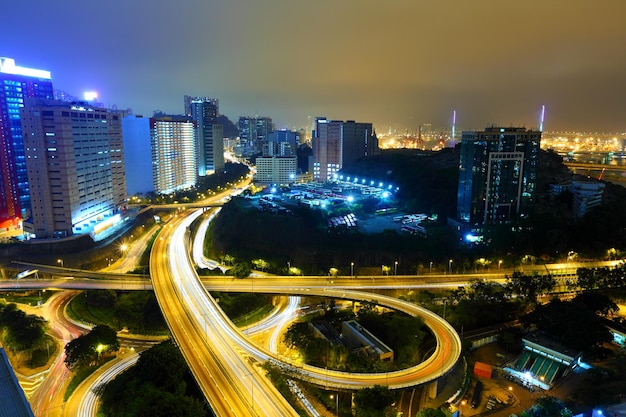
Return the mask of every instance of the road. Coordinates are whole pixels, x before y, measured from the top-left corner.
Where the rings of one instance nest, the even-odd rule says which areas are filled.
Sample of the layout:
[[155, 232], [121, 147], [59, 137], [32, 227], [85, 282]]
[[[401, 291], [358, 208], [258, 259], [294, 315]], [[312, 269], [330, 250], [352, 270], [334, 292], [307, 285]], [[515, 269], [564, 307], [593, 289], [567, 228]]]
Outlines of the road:
[[201, 212], [189, 211], [184, 214], [196, 214], [179, 216], [165, 226], [153, 246], [150, 264], [154, 290], [169, 327], [199, 386], [217, 416], [298, 416], [295, 411], [264, 375], [258, 366], [242, 353], [236, 337], [245, 339], [244, 335], [233, 326], [197, 278], [189, 257], [189, 240], [188, 227]]

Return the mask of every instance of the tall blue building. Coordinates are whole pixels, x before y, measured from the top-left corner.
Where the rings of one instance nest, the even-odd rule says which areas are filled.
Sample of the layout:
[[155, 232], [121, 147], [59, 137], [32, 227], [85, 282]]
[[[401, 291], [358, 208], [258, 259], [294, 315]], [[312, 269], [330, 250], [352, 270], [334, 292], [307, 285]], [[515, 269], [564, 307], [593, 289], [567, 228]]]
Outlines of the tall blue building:
[[210, 174], [223, 172], [225, 164], [224, 159], [223, 130], [223, 126], [216, 122], [218, 114], [218, 108], [215, 99], [201, 98], [196, 98], [189, 101], [191, 119], [196, 123], [195, 140], [198, 171], [198, 176], [205, 176]]
[[31, 214], [30, 192], [25, 157], [25, 153], [20, 114], [20, 108], [24, 106], [24, 99], [28, 97], [53, 99], [53, 88], [49, 71], [16, 66], [14, 59], [0, 57], [0, 228], [16, 227], [21, 219], [28, 219]]
[[480, 231], [485, 224], [503, 223], [528, 213], [534, 200], [540, 144], [541, 132], [513, 127], [504, 128], [492, 126], [482, 131], [466, 131], [462, 133], [457, 205], [457, 218], [469, 230]]

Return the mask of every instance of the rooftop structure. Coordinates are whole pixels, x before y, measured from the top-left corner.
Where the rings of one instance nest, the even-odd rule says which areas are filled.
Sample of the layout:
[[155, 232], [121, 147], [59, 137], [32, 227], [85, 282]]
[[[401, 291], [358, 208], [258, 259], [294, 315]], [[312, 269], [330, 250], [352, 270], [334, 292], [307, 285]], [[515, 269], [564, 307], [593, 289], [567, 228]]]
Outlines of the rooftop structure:
[[354, 320], [351, 320], [342, 322], [342, 337], [347, 346], [351, 348], [360, 350], [366, 357], [378, 359], [384, 361], [393, 361], [394, 357], [394, 351], [381, 341], [374, 335]]

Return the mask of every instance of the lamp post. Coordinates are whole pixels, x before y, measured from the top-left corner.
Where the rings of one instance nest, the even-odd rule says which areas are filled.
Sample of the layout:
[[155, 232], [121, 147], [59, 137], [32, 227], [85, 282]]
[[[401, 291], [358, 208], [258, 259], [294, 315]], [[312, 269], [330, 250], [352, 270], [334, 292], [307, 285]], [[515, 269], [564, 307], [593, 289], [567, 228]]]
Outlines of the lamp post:
[[336, 401], [336, 415], [339, 416], [339, 395], [338, 393], [336, 394], [331, 394], [330, 397], [331, 400], [335, 399]]
[[451, 274], [451, 268], [453, 260], [451, 258], [449, 261], [449, 274]]
[[394, 276], [397, 275], [397, 271], [398, 261], [395, 261], [394, 266]]
[[351, 262], [351, 276], [354, 277], [354, 262]]
[[61, 259], [57, 259], [57, 263], [59, 263], [63, 269], [64, 266], [64, 261]]
[[432, 274], [432, 271], [433, 261], [430, 261], [429, 268], [429, 274]]
[[498, 269], [501, 269], [501, 266], [503, 261], [501, 260], [499, 260], [498, 263]]

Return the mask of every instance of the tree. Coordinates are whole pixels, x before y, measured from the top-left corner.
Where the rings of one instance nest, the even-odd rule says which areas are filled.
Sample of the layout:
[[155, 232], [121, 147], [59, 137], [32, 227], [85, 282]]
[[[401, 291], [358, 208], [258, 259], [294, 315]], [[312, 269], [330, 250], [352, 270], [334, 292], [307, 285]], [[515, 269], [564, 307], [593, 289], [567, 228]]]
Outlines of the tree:
[[391, 405], [394, 401], [394, 394], [385, 386], [376, 385], [371, 388], [366, 388], [358, 390], [355, 394], [356, 415], [359, 417], [372, 417], [391, 416], [392, 412]]
[[541, 276], [537, 274], [530, 276], [518, 271], [514, 271], [511, 277], [506, 276], [507, 283], [505, 287], [510, 293], [510, 295], [515, 295], [533, 303], [535, 303], [538, 295], [551, 291], [555, 285], [555, 281], [551, 275], [547, 275]]
[[164, 416], [185, 417], [203, 417], [209, 415], [206, 407], [197, 399], [187, 395], [188, 388], [186, 380], [189, 375], [189, 370], [182, 356], [174, 344], [168, 340], [142, 352], [137, 364], [107, 384], [101, 392], [101, 411], [104, 416], [127, 417], [143, 416], [158, 417]]
[[65, 363], [69, 370], [73, 370], [77, 367], [87, 364], [95, 360], [98, 360], [100, 355], [104, 353], [113, 352], [119, 350], [119, 344], [116, 333], [113, 329], [105, 325], [97, 325], [88, 333], [68, 342], [65, 347]]
[[10, 348], [16, 351], [24, 351], [32, 349], [44, 340], [47, 323], [42, 317], [34, 315], [28, 315], [17, 308], [16, 304], [11, 303], [0, 308], [0, 327], [3, 327], [6, 331], [4, 339], [4, 343]]
[[252, 271], [250, 265], [246, 262], [240, 262], [236, 264], [229, 270], [234, 277], [242, 279], [248, 277], [251, 273]]
[[441, 410], [439, 409], [430, 408], [426, 408], [422, 410], [417, 412], [415, 417], [445, 417], [445, 413]]
[[605, 316], [619, 312], [619, 306], [608, 297], [596, 291], [586, 291], [579, 294], [572, 300], [572, 303], [581, 305], [598, 314]]
[[533, 325], [560, 341], [565, 345], [578, 350], [587, 351], [613, 339], [612, 335], [598, 316], [594, 312], [578, 303], [560, 301], [559, 299], [554, 299], [547, 304], [537, 306], [534, 311], [521, 318], [526, 326]]

